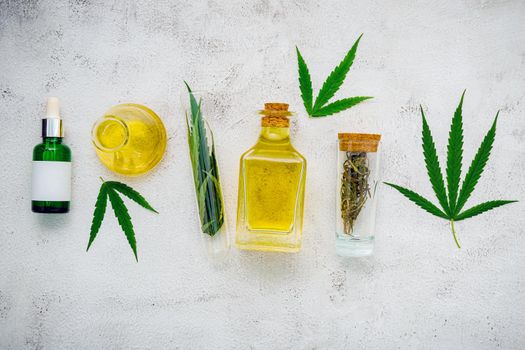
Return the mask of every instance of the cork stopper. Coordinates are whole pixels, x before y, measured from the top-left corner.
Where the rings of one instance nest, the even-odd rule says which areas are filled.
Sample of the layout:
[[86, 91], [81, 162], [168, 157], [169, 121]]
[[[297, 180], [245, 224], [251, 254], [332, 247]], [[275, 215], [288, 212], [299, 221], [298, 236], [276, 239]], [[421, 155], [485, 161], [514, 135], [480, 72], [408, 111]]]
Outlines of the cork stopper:
[[289, 105], [285, 103], [271, 102], [270, 103], [266, 103], [264, 104], [265, 110], [270, 111], [288, 111], [288, 109]]
[[380, 134], [374, 134], [352, 133], [338, 133], [339, 147], [340, 151], [361, 152], [377, 152], [378, 147], [381, 136]]
[[270, 103], [265, 103], [264, 110], [259, 111], [259, 114], [264, 115], [261, 119], [261, 123], [262, 127], [281, 127], [285, 128], [289, 127], [289, 121], [288, 117], [292, 115], [292, 112], [288, 111], [289, 104], [283, 103], [272, 102]]

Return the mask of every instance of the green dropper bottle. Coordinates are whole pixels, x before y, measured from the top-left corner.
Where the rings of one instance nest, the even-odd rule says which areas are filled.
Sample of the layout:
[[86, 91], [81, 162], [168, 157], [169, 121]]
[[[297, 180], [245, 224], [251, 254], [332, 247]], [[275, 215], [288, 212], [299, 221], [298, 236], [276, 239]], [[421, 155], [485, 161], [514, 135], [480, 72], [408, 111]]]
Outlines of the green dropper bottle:
[[71, 151], [66, 145], [62, 144], [63, 134], [62, 122], [59, 112], [59, 100], [55, 97], [50, 97], [47, 102], [46, 116], [42, 121], [42, 132], [43, 142], [35, 146], [33, 153], [32, 190], [32, 211], [38, 213], [66, 213], [69, 211], [71, 195]]

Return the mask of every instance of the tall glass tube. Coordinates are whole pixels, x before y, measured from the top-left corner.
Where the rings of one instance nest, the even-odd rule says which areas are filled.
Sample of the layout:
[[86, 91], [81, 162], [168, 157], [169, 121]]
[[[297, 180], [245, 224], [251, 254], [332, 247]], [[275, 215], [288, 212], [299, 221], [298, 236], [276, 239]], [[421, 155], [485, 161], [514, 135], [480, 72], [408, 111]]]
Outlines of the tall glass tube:
[[187, 124], [189, 153], [192, 167], [197, 203], [201, 227], [200, 231], [209, 256], [219, 261], [226, 257], [230, 247], [224, 205], [217, 162], [213, 135], [209, 126], [205, 119], [206, 115], [213, 113], [213, 109], [208, 93], [192, 92], [188, 86], [188, 91], [181, 96], [182, 104]]
[[370, 256], [373, 252], [375, 236], [375, 224], [377, 192], [380, 179], [379, 174], [379, 144], [381, 136], [376, 134], [339, 133], [338, 138], [336, 211], [336, 248], [338, 255], [349, 257]]

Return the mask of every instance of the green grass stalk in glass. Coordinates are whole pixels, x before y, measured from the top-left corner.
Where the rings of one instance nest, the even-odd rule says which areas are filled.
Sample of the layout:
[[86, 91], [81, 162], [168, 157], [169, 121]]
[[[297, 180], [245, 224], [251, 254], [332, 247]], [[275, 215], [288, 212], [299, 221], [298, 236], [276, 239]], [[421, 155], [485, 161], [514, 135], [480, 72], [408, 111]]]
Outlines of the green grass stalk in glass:
[[42, 132], [43, 142], [35, 146], [33, 152], [32, 193], [32, 211], [38, 213], [65, 213], [69, 212], [71, 193], [71, 152], [68, 146], [62, 143], [63, 136], [62, 123], [59, 114], [58, 98], [52, 97], [48, 99], [46, 117], [42, 121]]
[[222, 194], [213, 136], [212, 132], [204, 117], [216, 113], [210, 100], [212, 96], [205, 93], [192, 91], [186, 83], [187, 93], [182, 94], [182, 105], [187, 124], [189, 152], [192, 167], [197, 203], [201, 227], [201, 236], [204, 240], [208, 255], [216, 262], [222, 262], [227, 258], [229, 250], [228, 226], [225, 217], [224, 202]]

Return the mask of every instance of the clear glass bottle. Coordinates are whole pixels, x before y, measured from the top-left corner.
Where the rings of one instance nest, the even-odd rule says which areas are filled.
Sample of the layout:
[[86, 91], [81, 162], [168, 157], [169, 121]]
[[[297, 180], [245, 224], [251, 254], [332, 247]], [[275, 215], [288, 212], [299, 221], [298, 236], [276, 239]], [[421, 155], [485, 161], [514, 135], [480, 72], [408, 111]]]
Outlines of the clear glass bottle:
[[43, 142], [35, 146], [33, 150], [32, 179], [32, 211], [38, 213], [67, 213], [70, 207], [71, 191], [71, 151], [68, 146], [62, 143], [63, 135], [62, 121], [59, 112], [59, 100], [55, 97], [49, 97], [47, 104], [46, 116], [42, 121], [42, 134]]
[[306, 159], [291, 145], [289, 133], [289, 118], [292, 114], [288, 109], [288, 104], [280, 103], [265, 103], [265, 110], [259, 111], [262, 116], [262, 128], [260, 136], [256, 144], [241, 156], [239, 180], [236, 245], [241, 249], [283, 252], [296, 252], [300, 250], [302, 231], [304, 197], [306, 173]]
[[338, 255], [349, 257], [367, 256], [373, 254], [377, 193], [379, 182], [379, 144], [381, 136], [377, 134], [338, 133], [337, 179], [336, 210], [337, 217], [336, 224], [336, 248]]
[[215, 151], [214, 138], [206, 119], [207, 117], [217, 113], [210, 101], [212, 97], [206, 92], [194, 92], [187, 85], [188, 91], [181, 95], [182, 108], [186, 119], [188, 135], [189, 152], [192, 168], [198, 210], [199, 212], [201, 236], [204, 241], [208, 255], [215, 262], [223, 262], [228, 255], [230, 246], [228, 234], [228, 227], [226, 219], [217, 160]]
[[165, 127], [158, 115], [150, 109], [142, 105], [129, 103], [115, 106], [108, 110], [100, 119], [96, 121], [92, 129], [92, 141], [100, 161], [108, 168], [117, 173], [125, 175], [141, 175], [153, 169], [162, 159], [166, 149], [167, 140]]

